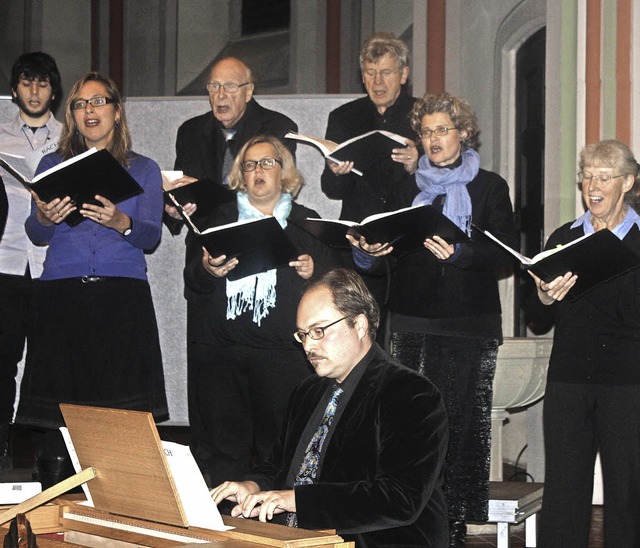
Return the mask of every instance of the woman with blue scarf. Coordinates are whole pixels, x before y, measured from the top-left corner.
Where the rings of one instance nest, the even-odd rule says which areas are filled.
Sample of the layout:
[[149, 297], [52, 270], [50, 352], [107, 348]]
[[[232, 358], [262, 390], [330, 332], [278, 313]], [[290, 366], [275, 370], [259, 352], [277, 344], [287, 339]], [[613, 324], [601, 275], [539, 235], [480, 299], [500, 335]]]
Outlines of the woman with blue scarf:
[[275, 217], [300, 253], [299, 257], [289, 265], [232, 281], [226, 277], [239, 262], [236, 258], [226, 261], [226, 257], [211, 257], [191, 235], [187, 244], [187, 264], [185, 270], [186, 293], [193, 306], [199, 310], [200, 324], [189, 327], [189, 350], [202, 366], [195, 370], [188, 384], [196, 390], [197, 409], [189, 409], [201, 417], [210, 454], [209, 469], [211, 485], [218, 485], [227, 479], [240, 480], [249, 473], [252, 460], [265, 460], [277, 436], [288, 398], [295, 385], [312, 372], [304, 353], [291, 334], [296, 330], [295, 316], [302, 288], [307, 279], [323, 273], [338, 265], [332, 250], [289, 221], [320, 216], [316, 212], [296, 203], [294, 199], [304, 182], [290, 152], [277, 138], [270, 136], [254, 136], [242, 147], [229, 174], [229, 187], [237, 192], [237, 201], [219, 205], [206, 226], [219, 226], [237, 221]]
[[[412, 204], [432, 204], [470, 236], [469, 243], [451, 245], [437, 235], [424, 241], [425, 250], [399, 258], [393, 272], [389, 305], [392, 355], [401, 363], [417, 370], [430, 378], [442, 393], [449, 417], [450, 439], [445, 471], [445, 489], [449, 510], [451, 546], [464, 546], [467, 521], [481, 522], [487, 520], [490, 459], [492, 386], [498, 347], [502, 340], [501, 311], [498, 289], [498, 278], [501, 270], [510, 268], [512, 261], [499, 247], [471, 228], [472, 224], [489, 231], [513, 248], [519, 248], [507, 183], [499, 175], [479, 168], [477, 120], [470, 106], [463, 100], [445, 93], [440, 95], [427, 94], [415, 103], [411, 116], [412, 126], [420, 138], [425, 154], [420, 158], [415, 176], [419, 192]], [[375, 252], [378, 246], [361, 243], [365, 250]]]
[[[640, 269], [636, 268], [572, 299], [570, 292], [578, 277], [570, 272], [547, 283], [533, 275], [541, 303], [552, 307], [556, 318], [553, 347], [550, 359], [544, 405], [545, 469], [544, 497], [540, 525], [540, 547], [587, 547], [592, 509], [593, 475], [596, 453], [600, 452], [603, 476], [604, 496], [604, 546], [640, 546], [640, 413]], [[640, 169], [630, 149], [620, 141], [606, 140], [585, 147], [581, 153], [578, 178], [587, 212], [576, 220], [563, 225], [551, 234], [545, 248], [554, 248], [596, 231], [608, 229], [640, 256], [640, 216], [637, 211], [640, 192]]]

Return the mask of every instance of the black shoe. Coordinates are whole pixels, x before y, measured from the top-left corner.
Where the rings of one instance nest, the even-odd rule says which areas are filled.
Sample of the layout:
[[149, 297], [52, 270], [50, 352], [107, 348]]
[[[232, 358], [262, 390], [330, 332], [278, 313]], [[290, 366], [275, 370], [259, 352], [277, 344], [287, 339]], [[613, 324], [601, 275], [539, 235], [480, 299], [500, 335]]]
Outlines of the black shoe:
[[450, 540], [449, 545], [450, 548], [463, 548], [465, 545], [466, 536], [467, 532], [467, 527], [465, 521], [454, 521], [449, 523], [449, 536]]
[[12, 460], [10, 455], [8, 446], [9, 438], [9, 424], [2, 424], [0, 427], [0, 472], [12, 469]]
[[10, 456], [6, 450], [4, 452], [0, 452], [0, 472], [3, 472], [12, 469], [12, 460]]

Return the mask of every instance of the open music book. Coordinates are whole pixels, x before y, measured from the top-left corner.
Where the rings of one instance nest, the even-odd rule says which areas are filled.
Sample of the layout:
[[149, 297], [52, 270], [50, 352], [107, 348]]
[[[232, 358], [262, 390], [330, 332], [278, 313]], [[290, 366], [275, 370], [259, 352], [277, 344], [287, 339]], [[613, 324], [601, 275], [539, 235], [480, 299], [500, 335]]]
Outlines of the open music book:
[[598, 285], [624, 273], [640, 265], [640, 257], [612, 232], [606, 229], [585, 235], [564, 245], [543, 251], [531, 258], [525, 256], [503, 243], [489, 232], [473, 227], [483, 233], [518, 259], [524, 268], [531, 271], [547, 283], [569, 272], [578, 275], [576, 283], [568, 294], [569, 297], [576, 298]]
[[314, 145], [321, 151], [324, 157], [334, 162], [349, 161], [355, 162], [352, 173], [362, 176], [363, 172], [379, 161], [391, 155], [393, 149], [406, 147], [406, 138], [394, 133], [382, 130], [374, 130], [350, 139], [339, 144], [329, 140], [317, 138], [294, 132], [286, 133], [285, 138], [294, 139]]
[[[58, 147], [58, 141], [49, 141], [43, 146], [32, 151], [26, 155], [21, 155], [0, 151], [0, 164], [10, 176], [24, 186], [25, 182], [31, 181], [33, 178], [38, 165], [43, 156], [55, 151]], [[3, 183], [9, 184], [5, 177]]]
[[[106, 149], [100, 150], [93, 148], [41, 173], [31, 179], [25, 176], [16, 168], [11, 165], [11, 173], [27, 188], [34, 191], [43, 202], [49, 202], [56, 198], [70, 197], [73, 203], [79, 207], [85, 203], [99, 204], [95, 199], [95, 195], [103, 196], [116, 204], [137, 195], [144, 191], [124, 167]], [[84, 221], [84, 217], [76, 209], [65, 218], [65, 222], [70, 226], [74, 226]], [[10, 163], [6, 161], [6, 155], [0, 162], [9, 171]]]
[[405, 208], [390, 212], [372, 215], [366, 218], [360, 223], [344, 220], [318, 219], [308, 218], [302, 221], [290, 221], [296, 225], [310, 233], [328, 245], [335, 247], [349, 247], [349, 243], [345, 237], [348, 232], [355, 237], [364, 236], [368, 243], [388, 243], [394, 247], [393, 255], [402, 255], [419, 250], [424, 249], [424, 240], [435, 235], [442, 237], [449, 243], [457, 243], [464, 242], [469, 239], [467, 235], [437, 209], [430, 205], [420, 205]]
[[228, 273], [227, 278], [232, 281], [254, 274], [285, 266], [290, 262], [297, 259], [299, 253], [275, 217], [269, 217], [253, 220], [244, 220], [209, 228], [201, 232], [185, 214], [187, 225], [193, 231], [212, 257], [226, 256], [225, 263], [234, 258], [238, 258], [238, 265]]
[[183, 177], [183, 171], [162, 171], [164, 198], [165, 203], [175, 207], [184, 218], [186, 214], [183, 209], [184, 205], [191, 203], [196, 205], [197, 209], [190, 217], [190, 221], [202, 231], [206, 227], [206, 223], [214, 209], [219, 205], [236, 199], [236, 193], [226, 186], [209, 179], [201, 179], [188, 183], [176, 185], [175, 180]]

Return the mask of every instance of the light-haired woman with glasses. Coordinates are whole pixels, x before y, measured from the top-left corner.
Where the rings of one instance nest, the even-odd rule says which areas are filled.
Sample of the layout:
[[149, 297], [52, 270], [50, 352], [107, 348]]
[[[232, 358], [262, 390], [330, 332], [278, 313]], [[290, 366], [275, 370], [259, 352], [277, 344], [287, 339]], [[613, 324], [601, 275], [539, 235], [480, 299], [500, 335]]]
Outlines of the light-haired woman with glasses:
[[191, 385], [196, 387], [195, 403], [207, 434], [210, 452], [209, 470], [211, 485], [217, 485], [226, 480], [240, 480], [249, 472], [252, 461], [265, 459], [277, 435], [287, 400], [295, 385], [312, 372], [301, 348], [290, 335], [296, 330], [295, 318], [298, 301], [305, 281], [338, 265], [337, 259], [329, 248], [289, 221], [320, 215], [294, 201], [303, 183], [303, 178], [296, 168], [292, 155], [279, 139], [271, 136], [258, 135], [252, 138], [241, 148], [229, 173], [229, 187], [237, 192], [237, 201], [218, 206], [206, 226], [214, 226], [271, 216], [276, 218], [301, 255], [287, 266], [232, 281], [226, 277], [238, 264], [238, 258], [211, 257], [195, 238], [189, 236], [185, 283], [192, 297], [191, 306], [199, 309], [197, 316], [207, 319], [197, 326], [190, 326], [189, 351], [210, 363], [209, 368], [199, 367]]
[[[426, 375], [442, 393], [449, 419], [450, 439], [445, 471], [445, 486], [450, 524], [450, 543], [451, 547], [464, 546], [467, 521], [482, 522], [488, 518], [492, 388], [498, 348], [502, 341], [501, 308], [498, 290], [498, 278], [501, 269], [507, 269], [513, 264], [508, 255], [482, 235], [471, 229], [471, 223], [492, 233], [513, 248], [519, 248], [507, 183], [498, 174], [481, 169], [477, 150], [479, 129], [474, 112], [466, 101], [446, 93], [428, 94], [416, 101], [411, 114], [411, 123], [425, 154], [419, 159], [416, 180], [419, 192], [413, 205], [432, 204], [471, 237], [468, 242], [452, 245], [437, 235], [424, 241], [424, 250], [399, 258], [393, 265], [390, 300], [391, 355], [401, 363]], [[364, 242], [364, 248], [375, 252], [376, 247]]]
[[[571, 298], [571, 289], [579, 276], [569, 272], [547, 283], [533, 275], [541, 304], [553, 307], [556, 320], [544, 402], [545, 483], [540, 530], [540, 546], [569, 548], [587, 546], [592, 507], [593, 474], [596, 452], [600, 451], [604, 489], [605, 546], [640, 546], [640, 540], [640, 397], [640, 269], [635, 269], [598, 286], [576, 298]], [[578, 180], [587, 212], [579, 218], [560, 227], [549, 238], [545, 248], [554, 248], [600, 230], [610, 230], [640, 256], [640, 216], [637, 211], [640, 188], [639, 167], [631, 150], [624, 144], [615, 140], [605, 140], [585, 146], [580, 155]]]
[[[141, 186], [144, 193], [115, 205], [104, 197], [96, 196], [96, 204], [75, 204], [67, 197], [43, 203], [35, 194], [31, 214], [26, 223], [26, 232], [34, 243], [49, 245], [36, 296], [33, 332], [29, 345], [16, 423], [55, 430], [64, 424], [58, 406], [62, 402], [150, 411], [158, 421], [167, 420], [168, 413], [156, 319], [146, 272], [145, 251], [156, 246], [161, 236], [162, 196], [160, 169], [154, 161], [133, 152], [122, 99], [114, 81], [93, 71], [79, 79], [70, 90], [65, 108], [65, 119], [58, 151], [43, 158], [38, 168], [39, 173], [92, 148], [107, 149]], [[74, 227], [64, 222], [72, 211], [78, 211], [85, 219]], [[58, 454], [67, 455], [63, 446]]]

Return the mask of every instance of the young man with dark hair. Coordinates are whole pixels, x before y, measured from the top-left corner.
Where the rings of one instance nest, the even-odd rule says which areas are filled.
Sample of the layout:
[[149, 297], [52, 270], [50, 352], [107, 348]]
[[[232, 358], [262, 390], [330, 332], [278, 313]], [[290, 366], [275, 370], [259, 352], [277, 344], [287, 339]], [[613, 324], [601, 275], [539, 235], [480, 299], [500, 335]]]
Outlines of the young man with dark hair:
[[[25, 234], [24, 223], [30, 212], [31, 196], [28, 190], [12, 176], [0, 169], [8, 201], [8, 210], [4, 232], [0, 234], [0, 336], [0, 469], [11, 467], [11, 461], [8, 452], [9, 428], [13, 415], [13, 407], [16, 391], [15, 378], [18, 364], [21, 360], [30, 321], [29, 316], [34, 288], [34, 279], [40, 277], [46, 251], [46, 247], [35, 247]], [[42, 51], [22, 54], [13, 65], [10, 83], [12, 99], [19, 109], [12, 120], [0, 124], [0, 151], [25, 157], [34, 170], [43, 155], [56, 149], [62, 125], [53, 116], [52, 107], [61, 97], [61, 78], [54, 58]]]

